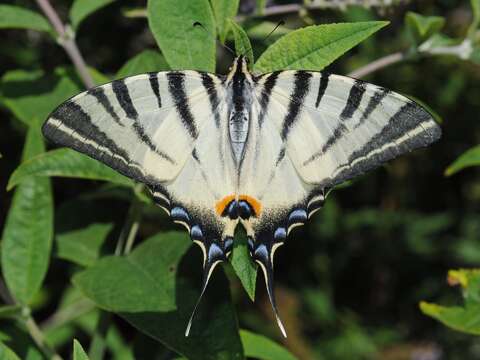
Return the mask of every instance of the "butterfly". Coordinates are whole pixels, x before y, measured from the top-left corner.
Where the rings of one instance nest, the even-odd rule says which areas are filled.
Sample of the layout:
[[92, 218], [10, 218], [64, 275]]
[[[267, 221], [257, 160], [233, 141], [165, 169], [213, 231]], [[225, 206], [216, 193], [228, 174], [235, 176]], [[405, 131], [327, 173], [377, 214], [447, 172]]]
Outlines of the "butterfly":
[[126, 176], [147, 185], [156, 203], [167, 212], [173, 221], [186, 227], [193, 242], [199, 245], [203, 254], [203, 282], [200, 295], [184, 334], [188, 336], [195, 311], [215, 267], [227, 259], [233, 248], [235, 229], [240, 222], [246, 230], [250, 255], [263, 271], [267, 291], [279, 328], [286, 338], [286, 332], [278, 314], [273, 291], [273, 263], [275, 251], [284, 244], [292, 229], [305, 223], [324, 203], [327, 190], [413, 149], [426, 146], [441, 138], [441, 129], [426, 110], [407, 97], [378, 86], [347, 77], [320, 72], [289, 70], [257, 75], [250, 72], [247, 57], [238, 56], [226, 76], [196, 71], [169, 71], [132, 76], [96, 87], [75, 96], [58, 107], [49, 117], [42, 128], [44, 136], [56, 144], [69, 147], [100, 161]]

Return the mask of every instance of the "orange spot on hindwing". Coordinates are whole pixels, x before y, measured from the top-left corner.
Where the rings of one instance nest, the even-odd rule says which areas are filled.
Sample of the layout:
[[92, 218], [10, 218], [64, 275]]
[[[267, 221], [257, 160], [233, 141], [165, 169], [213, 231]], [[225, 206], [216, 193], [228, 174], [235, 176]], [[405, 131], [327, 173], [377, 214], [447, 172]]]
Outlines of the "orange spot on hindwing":
[[[239, 205], [243, 207], [242, 202], [246, 204], [247, 208], [246, 213], [246, 217], [252, 216], [257, 217], [261, 214], [262, 207], [261, 203], [255, 198], [251, 196], [247, 195], [240, 195], [237, 200], [236, 195], [228, 195], [223, 198], [215, 204], [215, 209], [216, 213], [220, 216], [229, 216], [233, 219], [238, 217]], [[240, 216], [245, 216], [240, 213]], [[250, 208], [250, 210], [247, 209]]]
[[224, 212], [225, 208], [234, 200], [235, 200], [235, 195], [229, 195], [227, 196], [226, 196], [216, 203], [215, 207], [216, 213], [221, 217]]
[[254, 216], [258, 217], [260, 215], [262, 208], [262, 206], [260, 202], [256, 199], [255, 198], [248, 195], [240, 195], [239, 198], [239, 200], [243, 200], [245, 201], [251, 206], [255, 213]]

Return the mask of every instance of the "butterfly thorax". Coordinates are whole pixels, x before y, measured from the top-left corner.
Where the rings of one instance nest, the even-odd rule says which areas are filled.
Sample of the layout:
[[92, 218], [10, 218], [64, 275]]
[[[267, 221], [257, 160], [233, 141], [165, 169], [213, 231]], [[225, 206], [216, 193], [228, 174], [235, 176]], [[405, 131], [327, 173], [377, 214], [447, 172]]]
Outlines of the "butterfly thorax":
[[252, 99], [253, 84], [251, 75], [248, 69], [246, 58], [242, 56], [236, 58], [231, 68], [226, 80], [226, 85], [228, 96], [228, 124], [229, 138], [234, 159], [237, 166], [239, 166], [243, 157], [250, 127]]

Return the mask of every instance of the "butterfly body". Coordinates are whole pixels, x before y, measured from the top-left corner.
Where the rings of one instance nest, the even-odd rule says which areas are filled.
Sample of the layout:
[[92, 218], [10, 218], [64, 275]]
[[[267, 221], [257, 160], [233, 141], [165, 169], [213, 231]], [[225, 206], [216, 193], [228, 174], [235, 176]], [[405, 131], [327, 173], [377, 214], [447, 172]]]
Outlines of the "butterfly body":
[[429, 145], [440, 137], [440, 129], [428, 112], [410, 99], [381, 87], [346, 77], [319, 72], [289, 70], [255, 76], [249, 71], [246, 57], [239, 56], [233, 63], [229, 73], [225, 76], [195, 71], [173, 71], [145, 74], [114, 81], [79, 94], [58, 107], [43, 126], [43, 134], [55, 143], [70, 147], [102, 162], [130, 178], [143, 183], [149, 188], [156, 203], [168, 213], [173, 221], [186, 227], [192, 240], [200, 246], [204, 257], [202, 295], [216, 265], [226, 260], [233, 247], [235, 229], [240, 222], [246, 230], [250, 255], [263, 271], [269, 297], [282, 333], [286, 334], [277, 312], [273, 292], [273, 259], [275, 252], [286, 240], [292, 229], [305, 223], [324, 203], [326, 190], [376, 167], [387, 161], [416, 148]]

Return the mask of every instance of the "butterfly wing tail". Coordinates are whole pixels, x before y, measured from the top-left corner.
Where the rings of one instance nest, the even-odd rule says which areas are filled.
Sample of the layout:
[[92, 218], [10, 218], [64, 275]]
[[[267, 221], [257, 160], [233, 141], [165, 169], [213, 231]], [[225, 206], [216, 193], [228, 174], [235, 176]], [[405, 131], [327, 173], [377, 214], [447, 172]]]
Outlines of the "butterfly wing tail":
[[286, 331], [282, 321], [281, 320], [276, 303], [274, 291], [273, 257], [275, 249], [283, 243], [279, 243], [263, 242], [261, 241], [256, 243], [256, 244], [252, 250], [252, 254], [253, 259], [261, 268], [263, 273], [266, 286], [267, 292], [277, 324], [282, 334], [286, 338], [287, 336]]

